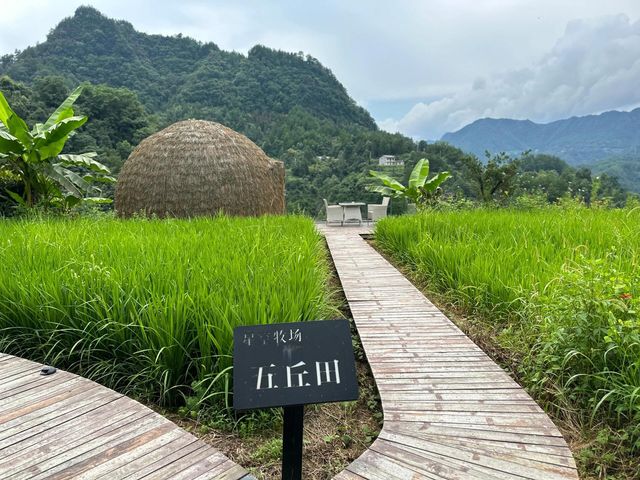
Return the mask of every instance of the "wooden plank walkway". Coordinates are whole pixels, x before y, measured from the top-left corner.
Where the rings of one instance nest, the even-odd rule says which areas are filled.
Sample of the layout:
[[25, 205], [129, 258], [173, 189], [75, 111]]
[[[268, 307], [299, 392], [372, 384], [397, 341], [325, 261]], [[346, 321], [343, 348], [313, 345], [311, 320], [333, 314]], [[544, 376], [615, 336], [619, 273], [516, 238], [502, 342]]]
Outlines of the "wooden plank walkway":
[[561, 434], [545, 413], [516, 382], [496, 364], [399, 272], [372, 248], [359, 234], [369, 232], [367, 228], [318, 226], [319, 230], [324, 233], [380, 394], [385, 422], [378, 438], [366, 452], [334, 478], [342, 480], [371, 479], [511, 479], [562, 480], [578, 478], [573, 457]]
[[49, 376], [40, 375], [40, 365], [24, 359], [0, 353], [0, 479], [25, 480], [99, 479], [156, 480], [164, 479], [187, 480], [223, 479], [227, 480], [252, 479], [245, 470], [211, 447], [200, 441], [165, 418], [139, 403], [82, 377], [60, 370]]

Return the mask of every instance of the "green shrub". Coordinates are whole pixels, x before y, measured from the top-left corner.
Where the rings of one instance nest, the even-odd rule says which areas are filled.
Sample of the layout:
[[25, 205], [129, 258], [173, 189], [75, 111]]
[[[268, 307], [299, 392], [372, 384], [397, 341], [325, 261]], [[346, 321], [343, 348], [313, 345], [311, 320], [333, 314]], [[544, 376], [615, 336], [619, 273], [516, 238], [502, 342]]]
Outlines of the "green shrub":
[[536, 301], [535, 306], [540, 324], [539, 339], [525, 365], [529, 382], [542, 392], [559, 389], [572, 406], [577, 405], [591, 412], [592, 417], [603, 414], [612, 420], [612, 426], [635, 425], [636, 446], [640, 447], [640, 431], [637, 427], [640, 417], [640, 276], [637, 262], [622, 271], [618, 268], [618, 256], [612, 251], [607, 257], [598, 259], [581, 258], [577, 263], [566, 266], [563, 272]]

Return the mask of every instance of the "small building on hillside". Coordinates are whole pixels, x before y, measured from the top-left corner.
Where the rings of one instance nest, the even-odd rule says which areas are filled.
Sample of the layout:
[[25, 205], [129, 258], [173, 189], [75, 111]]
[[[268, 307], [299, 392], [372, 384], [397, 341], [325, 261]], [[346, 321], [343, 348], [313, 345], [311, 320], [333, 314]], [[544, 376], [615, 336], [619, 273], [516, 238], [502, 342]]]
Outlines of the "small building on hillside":
[[378, 159], [379, 165], [380, 166], [403, 166], [405, 162], [394, 155], [383, 155]]

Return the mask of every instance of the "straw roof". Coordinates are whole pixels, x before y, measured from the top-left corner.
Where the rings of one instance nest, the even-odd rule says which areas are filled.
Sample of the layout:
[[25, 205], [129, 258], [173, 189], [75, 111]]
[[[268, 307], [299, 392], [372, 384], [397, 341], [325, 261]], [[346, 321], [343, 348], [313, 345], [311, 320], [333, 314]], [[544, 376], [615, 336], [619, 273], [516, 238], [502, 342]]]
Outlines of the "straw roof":
[[259, 147], [246, 137], [218, 123], [199, 120], [188, 120], [176, 123], [142, 141], [133, 151], [123, 166], [117, 182], [115, 197], [115, 208], [119, 216], [128, 217], [136, 213], [144, 213], [148, 215], [184, 217], [213, 215], [220, 211], [230, 215], [247, 216], [284, 213], [284, 164], [269, 158]]

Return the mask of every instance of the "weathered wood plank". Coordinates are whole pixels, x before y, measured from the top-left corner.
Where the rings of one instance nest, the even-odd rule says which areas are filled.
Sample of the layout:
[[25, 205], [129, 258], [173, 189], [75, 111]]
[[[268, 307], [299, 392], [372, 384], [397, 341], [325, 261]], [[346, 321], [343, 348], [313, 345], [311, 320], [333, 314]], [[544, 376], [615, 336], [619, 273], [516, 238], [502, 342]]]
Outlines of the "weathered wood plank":
[[531, 431], [507, 431], [503, 429], [499, 430], [495, 428], [483, 428], [478, 426], [454, 424], [431, 424], [412, 422], [395, 422], [390, 420], [385, 422], [385, 431], [401, 433], [405, 433], [412, 436], [421, 437], [425, 435], [441, 436], [446, 437], [450, 436], [465, 440], [469, 443], [473, 444], [478, 440], [488, 440], [519, 444], [544, 445], [564, 447], [570, 455], [570, 450], [566, 447], [566, 443], [562, 437], [544, 434], [543, 432]]
[[84, 399], [73, 404], [63, 406], [59, 411], [55, 411], [45, 414], [41, 417], [27, 422], [20, 422], [9, 429], [4, 429], [5, 426], [0, 427], [0, 450], [3, 452], [16, 451], [29, 444], [31, 438], [37, 441], [42, 434], [51, 430], [56, 430], [64, 429], [69, 421], [79, 417], [85, 413], [93, 411], [114, 401], [122, 396], [113, 392], [98, 392], [88, 394]]
[[144, 468], [156, 464], [161, 460], [190, 445], [193, 449], [202, 448], [202, 446], [192, 435], [180, 435], [179, 437], [163, 445], [159, 446], [153, 450], [114, 468], [106, 473], [98, 473], [92, 477], [101, 479], [116, 478], [129, 478], [129, 476], [135, 474]]
[[246, 476], [247, 472], [213, 448], [200, 441], [168, 420], [137, 402], [81, 377], [62, 371], [49, 376], [40, 376], [40, 364], [0, 353], [0, 479], [22, 480], [67, 479], [120, 479], [139, 476], [166, 480], [176, 478], [190, 479], [201, 478], [237, 480]]
[[[33, 458], [39, 454], [48, 454], [45, 447], [50, 443], [54, 443], [57, 449], [66, 448], [76, 435], [83, 436], [103, 427], [103, 422], [114, 423], [125, 417], [132, 415], [140, 410], [132, 408], [126, 408], [130, 404], [122, 397], [118, 397], [116, 393], [96, 390], [94, 394], [85, 399], [78, 409], [74, 403], [61, 412], [54, 412], [32, 425], [20, 425], [15, 430], [15, 434], [8, 437], [2, 444], [1, 451], [4, 457], [0, 461], [0, 472], [6, 462], [17, 463], [16, 458], [23, 455], [29, 458]], [[63, 447], [55, 443], [64, 438], [65, 442]], [[20, 435], [26, 431], [27, 435]], [[91, 422], [87, 421], [90, 416]]]
[[418, 456], [435, 459], [439, 458], [444, 462], [461, 467], [472, 467], [493, 475], [498, 478], [511, 478], [515, 475], [525, 478], [540, 480], [545, 480], [549, 478], [574, 478], [575, 472], [571, 466], [548, 463], [546, 458], [534, 458], [530, 455], [525, 456], [521, 453], [515, 454], [509, 450], [490, 449], [482, 448], [477, 445], [469, 446], [451, 446], [434, 440], [418, 442], [413, 439], [392, 434], [388, 434], [377, 443], [393, 449], [412, 453]]

